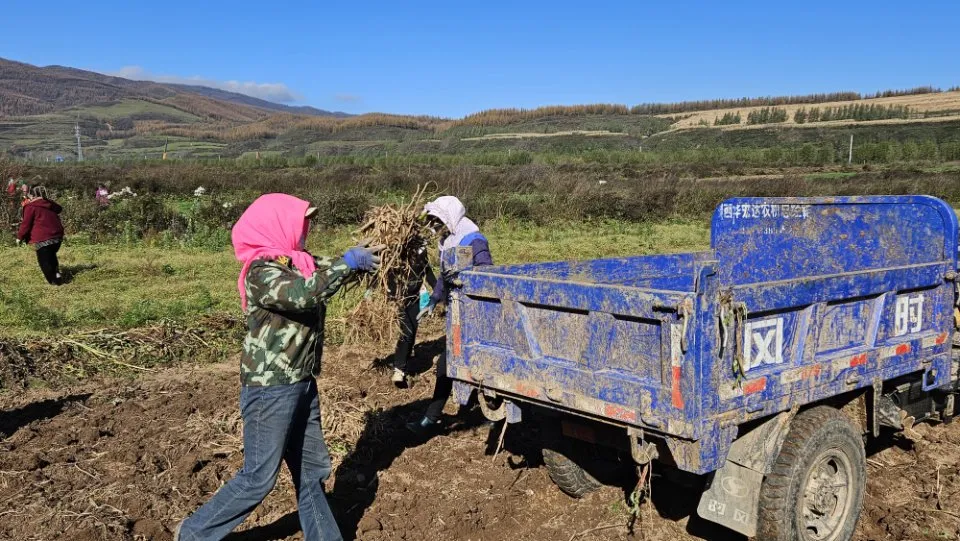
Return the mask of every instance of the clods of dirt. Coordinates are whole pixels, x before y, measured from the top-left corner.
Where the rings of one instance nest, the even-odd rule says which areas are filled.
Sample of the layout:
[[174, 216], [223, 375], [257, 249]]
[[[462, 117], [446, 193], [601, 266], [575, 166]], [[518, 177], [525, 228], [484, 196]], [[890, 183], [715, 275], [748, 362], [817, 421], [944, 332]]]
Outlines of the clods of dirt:
[[[574, 501], [555, 488], [538, 462], [535, 439], [520, 425], [509, 427], [498, 454], [499, 427], [488, 426], [475, 411], [454, 418], [446, 431], [426, 442], [412, 438], [402, 425], [422, 413], [433, 386], [430, 363], [443, 345], [433, 340], [420, 347], [417, 361], [422, 372], [411, 389], [395, 389], [368, 353], [328, 351], [320, 384], [324, 426], [336, 471], [327, 484], [332, 506], [345, 537], [365, 541], [462, 540], [579, 541], [623, 539], [740, 539], [729, 531], [694, 517], [698, 495], [655, 475], [652, 502], [645, 503], [632, 521], [626, 502], [632, 479]], [[0, 396], [0, 540], [169, 540], [176, 523], [203, 503], [242, 466], [242, 425], [239, 414], [237, 365], [233, 364], [173, 369], [147, 374], [135, 380], [102, 380], [54, 391], [8, 392]], [[868, 493], [856, 539], [960, 539], [960, 423], [948, 425], [917, 427], [923, 438], [914, 444], [894, 437], [870, 454]], [[285, 469], [276, 489], [230, 540], [300, 540], [293, 486]]]

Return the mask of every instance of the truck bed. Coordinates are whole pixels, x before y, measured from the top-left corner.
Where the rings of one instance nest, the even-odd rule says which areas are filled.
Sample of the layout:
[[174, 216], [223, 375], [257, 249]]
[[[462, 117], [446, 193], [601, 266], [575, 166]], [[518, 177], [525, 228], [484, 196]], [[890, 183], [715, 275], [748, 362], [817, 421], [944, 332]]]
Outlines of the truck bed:
[[[448, 322], [447, 372], [459, 385], [663, 436], [680, 468], [702, 473], [718, 467], [740, 424], [798, 406], [871, 386], [878, 390], [884, 382], [907, 374], [922, 373], [924, 390], [953, 385], [959, 369], [951, 359], [958, 234], [957, 216], [945, 202], [924, 196], [781, 199], [733, 199], [719, 206], [713, 218], [710, 252], [463, 269], [452, 292]], [[453, 269], [470, 258], [454, 255]]]

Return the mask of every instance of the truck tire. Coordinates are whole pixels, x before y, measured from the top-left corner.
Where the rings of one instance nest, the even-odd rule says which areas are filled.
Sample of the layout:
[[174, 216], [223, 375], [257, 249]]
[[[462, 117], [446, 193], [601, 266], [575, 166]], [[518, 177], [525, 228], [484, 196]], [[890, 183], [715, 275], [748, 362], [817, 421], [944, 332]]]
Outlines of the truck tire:
[[858, 429], [848, 417], [835, 408], [821, 406], [799, 413], [793, 421], [770, 474], [765, 477], [760, 489], [757, 538], [767, 541], [847, 541], [852, 538], [861, 510], [865, 491], [866, 471], [866, 460], [862, 437]]
[[546, 448], [542, 450], [544, 463], [551, 479], [563, 492], [570, 496], [578, 499], [601, 488], [602, 484], [575, 461], [578, 453], [573, 452], [574, 447], [567, 445], [558, 446], [563, 451]]

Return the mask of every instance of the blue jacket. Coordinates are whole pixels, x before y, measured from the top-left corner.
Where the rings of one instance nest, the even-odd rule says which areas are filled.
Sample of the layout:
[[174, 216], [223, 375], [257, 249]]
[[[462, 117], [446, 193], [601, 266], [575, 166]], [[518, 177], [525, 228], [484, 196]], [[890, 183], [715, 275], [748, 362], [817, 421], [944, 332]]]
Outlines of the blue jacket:
[[[492, 265], [493, 263], [488, 241], [482, 233], [478, 232], [474, 232], [467, 235], [459, 242], [458, 246], [470, 246], [473, 251], [472, 266], [477, 266]], [[437, 281], [437, 284], [431, 296], [431, 303], [436, 304], [447, 301], [447, 289], [443, 275], [441, 262], [441, 275]]]

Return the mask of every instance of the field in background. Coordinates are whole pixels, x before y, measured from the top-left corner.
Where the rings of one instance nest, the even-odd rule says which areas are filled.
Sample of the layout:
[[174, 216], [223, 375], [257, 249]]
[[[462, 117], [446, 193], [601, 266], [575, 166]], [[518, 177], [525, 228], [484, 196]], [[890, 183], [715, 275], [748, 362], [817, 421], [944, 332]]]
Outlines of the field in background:
[[[797, 110], [817, 108], [822, 109], [857, 105], [891, 107], [905, 107], [910, 109], [915, 119], [929, 115], [934, 118], [946, 118], [960, 116], [960, 91], [948, 91], [950, 92], [930, 93], [877, 98], [862, 100], [850, 100], [828, 101], [817, 103], [803, 103], [776, 105], [772, 107], [785, 110], [787, 114], [786, 124], [796, 124], [794, 117]], [[672, 124], [671, 129], [679, 129], [697, 127], [704, 122], [713, 127], [717, 119], [722, 119], [725, 114], [740, 114], [744, 126], [749, 113], [769, 106], [744, 107], [720, 108], [682, 114], [683, 118]], [[837, 126], [857, 122], [853, 120], [837, 120], [824, 123], [806, 124], [807, 126], [822, 125]], [[672, 115], [659, 115], [666, 118]], [[890, 122], [903, 122], [903, 119]]]
[[[780, 96], [637, 105], [592, 104], [481, 111], [459, 119], [374, 113], [352, 116], [309, 109], [287, 107], [211, 89], [131, 81], [65, 68], [39, 68], [0, 60], [0, 77], [21, 83], [22, 95], [0, 96], [0, 156], [36, 164], [76, 160], [75, 126], [79, 128], [85, 160], [139, 162], [162, 159], [212, 162], [233, 161], [289, 166], [347, 163], [375, 165], [397, 160], [410, 164], [622, 163], [671, 164], [716, 160], [771, 167], [839, 164], [845, 162], [848, 136], [855, 135], [854, 164], [960, 161], [960, 90], [923, 87], [865, 95], [849, 92], [796, 96]], [[730, 149], [756, 151], [744, 155]]]
[[[698, 164], [699, 170], [615, 164], [537, 164], [490, 166], [421, 166], [241, 167], [175, 163], [135, 165], [29, 166], [15, 162], [0, 162], [0, 176], [18, 176], [43, 183], [64, 208], [63, 218], [69, 240], [62, 253], [63, 265], [76, 279], [66, 288], [51, 289], [42, 283], [31, 249], [14, 249], [9, 227], [0, 240], [0, 287], [0, 334], [13, 335], [108, 326], [130, 328], [165, 319], [191, 321], [203, 315], [235, 312], [234, 282], [237, 265], [229, 250], [229, 229], [245, 207], [262, 192], [283, 191], [311, 200], [320, 210], [310, 248], [319, 253], [338, 254], [349, 246], [351, 233], [371, 206], [401, 201], [424, 184], [432, 194], [456, 194], [491, 238], [497, 262], [585, 259], [706, 248], [710, 213], [722, 200], [736, 196], [807, 196], [927, 193], [960, 207], [960, 167], [942, 166], [865, 171], [856, 169], [802, 168], [788, 174], [757, 175], [751, 177], [719, 175], [708, 180], [690, 177], [724, 170], [722, 165]], [[91, 196], [99, 183], [108, 183], [114, 192], [128, 185], [138, 196], [114, 200], [108, 209], [100, 209]], [[15, 221], [16, 200], [5, 200], [0, 218], [11, 224]], [[202, 185], [207, 194], [198, 198], [192, 193]]]
[[[167, 319], [190, 325], [203, 317], [225, 314], [240, 315], [236, 283], [239, 266], [229, 249], [213, 250], [151, 246], [139, 242], [132, 244], [73, 244], [68, 241], [61, 251], [61, 264], [72, 278], [71, 284], [53, 289], [42, 280], [32, 248], [0, 247], [0, 338], [42, 336], [49, 332], [68, 333], [108, 327], [135, 328]], [[490, 239], [496, 263], [506, 264], [537, 260], [598, 258], [704, 249], [708, 242], [708, 225], [700, 221], [678, 221], [653, 224], [634, 224], [622, 222], [544, 226], [503, 220], [491, 222], [484, 228]], [[309, 247], [313, 253], [337, 255], [352, 245], [350, 228], [343, 227], [334, 230], [316, 231], [311, 235]], [[335, 323], [358, 298], [355, 294], [349, 298], [337, 297], [331, 304], [330, 319]], [[334, 323], [329, 331], [334, 340], [340, 334]]]

